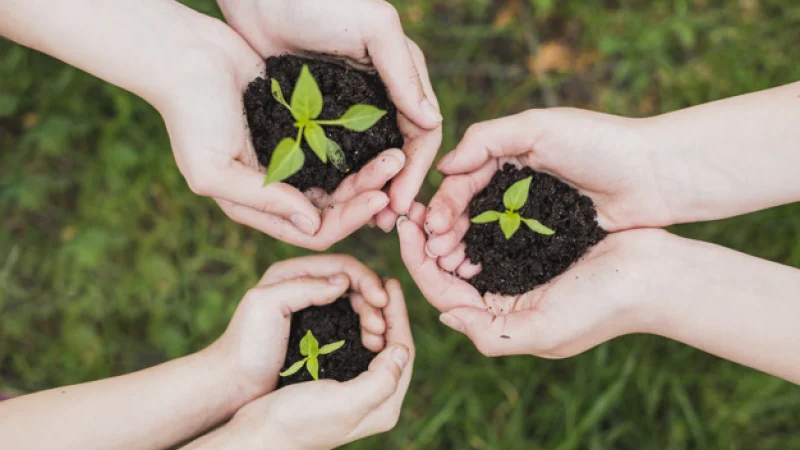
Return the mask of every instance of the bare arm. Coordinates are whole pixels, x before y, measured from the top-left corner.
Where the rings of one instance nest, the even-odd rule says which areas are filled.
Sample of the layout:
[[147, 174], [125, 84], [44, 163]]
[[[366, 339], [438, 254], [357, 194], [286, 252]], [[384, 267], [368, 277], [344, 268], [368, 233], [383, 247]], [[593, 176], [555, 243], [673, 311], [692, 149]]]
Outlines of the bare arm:
[[655, 296], [659, 300], [648, 300], [648, 306], [655, 320], [641, 330], [657, 334], [680, 341], [708, 352], [800, 384], [800, 327], [797, 322], [800, 317], [800, 270], [740, 253], [715, 245], [672, 236], [668, 261], [662, 265], [669, 283], [665, 283], [663, 291]]
[[128, 375], [72, 386], [57, 388], [13, 399], [0, 405], [0, 434], [10, 449], [120, 449], [129, 448], [152, 449], [165, 448], [183, 441], [228, 418], [256, 394], [241, 388], [229, 367], [209, 349], [204, 351], [148, 369]]
[[800, 200], [800, 180], [797, 175], [800, 164], [800, 82], [772, 89], [697, 106], [646, 120], [647, 145], [652, 147], [652, 164], [673, 224], [723, 218]]

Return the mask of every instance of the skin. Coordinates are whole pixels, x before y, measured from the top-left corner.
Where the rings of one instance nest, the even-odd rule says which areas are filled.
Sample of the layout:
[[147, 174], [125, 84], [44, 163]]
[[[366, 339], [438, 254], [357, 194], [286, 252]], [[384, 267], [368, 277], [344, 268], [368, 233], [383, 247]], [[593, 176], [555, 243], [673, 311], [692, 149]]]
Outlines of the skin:
[[[442, 314], [443, 323], [468, 335], [485, 355], [531, 354], [555, 359], [574, 355], [617, 336], [632, 333], [659, 334], [786, 379], [800, 383], [800, 359], [788, 343], [800, 341], [800, 330], [793, 323], [799, 312], [800, 271], [709, 244], [679, 238], [657, 228], [677, 223], [722, 218], [800, 200], [800, 187], [795, 180], [800, 154], [797, 150], [800, 132], [794, 120], [800, 113], [800, 82], [648, 119], [630, 119], [565, 108], [534, 110], [472, 126], [454, 151], [445, 157], [437, 167], [447, 176], [428, 207], [415, 205], [406, 219], [397, 222], [403, 260], [425, 296]], [[600, 225], [612, 233], [565, 273], [532, 292], [513, 297], [488, 294], [482, 297], [465, 281], [482, 270], [465, 259], [463, 237], [469, 225], [468, 204], [505, 162], [556, 175], [595, 201]]]
[[[233, 448], [268, 448], [264, 443], [282, 443], [281, 448], [328, 448], [392, 428], [396, 422], [411, 375], [414, 348], [399, 282], [391, 280], [383, 285], [377, 275], [349, 256], [323, 255], [285, 261], [270, 268], [256, 287], [250, 290], [241, 301], [225, 333], [209, 347], [195, 354], [128, 375], [36, 393], [0, 403], [0, 431], [6, 444], [15, 449], [61, 449], [168, 448], [186, 440], [235, 415], [231, 422], [189, 446], [223, 448], [221, 441]], [[359, 313], [363, 339], [372, 350], [381, 352], [366, 372], [351, 382], [343, 383], [327, 380], [299, 384], [273, 393], [284, 361], [292, 313], [311, 306], [329, 304], [349, 290], [357, 294], [352, 306]], [[314, 403], [315, 423], [328, 425], [292, 432], [308, 418], [307, 404]]]
[[[392, 173], [391, 183], [388, 189], [389, 207], [378, 213], [373, 221], [386, 231], [391, 230], [399, 214], [407, 214], [423, 182], [440, 146], [442, 137], [441, 126], [442, 118], [437, 100], [432, 88], [424, 56], [419, 47], [405, 35], [397, 12], [391, 4], [382, 0], [347, 0], [332, 2], [324, 0], [219, 0], [219, 4], [228, 22], [263, 58], [286, 53], [318, 53], [335, 56], [356, 67], [377, 70], [387, 87], [391, 97], [399, 109], [399, 127], [406, 140], [402, 153], [396, 152], [401, 169]], [[378, 190], [385, 184], [376, 182], [370, 185], [371, 190]], [[349, 193], [351, 188], [339, 188]]]
[[[267, 3], [251, 1], [222, 3], [226, 14], [246, 38], [226, 25], [170, 0], [143, 0], [134, 6], [124, 1], [69, 0], [55, 4], [42, 0], [0, 0], [0, 34], [64, 61], [144, 98], [158, 110], [165, 122], [177, 164], [193, 193], [213, 198], [229, 218], [291, 244], [321, 252], [370, 221], [393, 222], [398, 213], [406, 213], [438, 149], [441, 140], [440, 117], [420, 49], [406, 38], [392, 8], [381, 1], [362, 9], [360, 3], [352, 5], [365, 13], [349, 19], [348, 26], [359, 33], [343, 33], [319, 6], [295, 10], [299, 2], [284, 1]], [[404, 149], [389, 149], [361, 171], [348, 177], [330, 197], [303, 193], [281, 182], [262, 187], [264, 175], [251, 144], [242, 105], [242, 93], [249, 82], [264, 73], [264, 57], [282, 52], [326, 51], [373, 63], [389, 84], [390, 90], [402, 113], [399, 124], [407, 142]], [[295, 41], [300, 24], [317, 34], [304, 33], [303, 41]], [[394, 178], [391, 189], [386, 194], [380, 189]], [[286, 28], [266, 26], [273, 22]], [[269, 29], [270, 34], [251, 31]], [[42, 26], [42, 17], [47, 17], [47, 26]], [[371, 60], [363, 58], [368, 50]]]

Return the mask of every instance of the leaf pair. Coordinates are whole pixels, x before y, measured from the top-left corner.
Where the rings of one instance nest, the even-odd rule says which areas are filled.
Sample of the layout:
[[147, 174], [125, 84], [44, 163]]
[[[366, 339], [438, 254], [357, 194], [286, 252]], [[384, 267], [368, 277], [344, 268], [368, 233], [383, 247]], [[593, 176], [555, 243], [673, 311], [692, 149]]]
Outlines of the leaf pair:
[[305, 161], [301, 146], [303, 138], [323, 163], [327, 163], [329, 159], [337, 169], [344, 172], [348, 171], [343, 150], [337, 143], [326, 136], [323, 126], [340, 126], [356, 132], [362, 132], [372, 127], [387, 112], [373, 106], [358, 104], [349, 108], [341, 118], [333, 120], [316, 120], [322, 111], [323, 99], [321, 92], [307, 65], [303, 65], [301, 72], [291, 98], [291, 104], [286, 102], [280, 85], [276, 79], [271, 79], [271, 90], [273, 98], [289, 110], [296, 121], [295, 125], [299, 131], [296, 139], [286, 138], [279, 143], [272, 155], [264, 184], [285, 180], [301, 169]]
[[300, 352], [305, 358], [291, 365], [287, 370], [280, 373], [281, 377], [289, 376], [299, 371], [305, 365], [309, 373], [314, 380], [318, 380], [318, 375], [319, 367], [318, 356], [322, 355], [329, 354], [341, 348], [345, 343], [345, 341], [339, 341], [319, 347], [319, 343], [310, 330], [308, 330], [305, 336], [301, 339], [300, 346]]
[[505, 191], [503, 198], [503, 202], [506, 209], [506, 212], [491, 211], [487, 211], [471, 219], [471, 223], [482, 224], [498, 221], [506, 239], [510, 239], [518, 230], [523, 222], [533, 231], [545, 235], [553, 235], [555, 231], [541, 224], [538, 220], [523, 218], [517, 211], [523, 207], [527, 201], [532, 177], [529, 177], [514, 184]]

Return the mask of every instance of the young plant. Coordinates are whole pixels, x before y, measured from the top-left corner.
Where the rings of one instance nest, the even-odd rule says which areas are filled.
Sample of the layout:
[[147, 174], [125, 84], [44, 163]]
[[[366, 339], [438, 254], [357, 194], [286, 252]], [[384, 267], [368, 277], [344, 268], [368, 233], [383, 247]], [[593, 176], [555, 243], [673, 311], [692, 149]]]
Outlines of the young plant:
[[487, 211], [471, 219], [472, 223], [480, 224], [498, 221], [503, 232], [507, 240], [513, 236], [523, 222], [533, 231], [545, 235], [553, 235], [555, 231], [541, 224], [538, 220], [525, 218], [521, 217], [517, 211], [523, 207], [527, 201], [532, 177], [529, 177], [514, 184], [505, 191], [503, 198], [503, 203], [506, 208], [506, 212]]
[[370, 105], [357, 104], [351, 107], [337, 120], [317, 120], [323, 108], [323, 98], [320, 90], [307, 65], [304, 64], [291, 98], [291, 104], [287, 104], [277, 79], [271, 79], [271, 91], [274, 99], [289, 110], [296, 121], [294, 126], [299, 130], [296, 139], [288, 137], [280, 141], [273, 153], [268, 167], [264, 185], [286, 179], [301, 169], [305, 161], [305, 156], [300, 146], [304, 138], [311, 149], [323, 163], [327, 163], [329, 158], [336, 168], [344, 172], [348, 172], [343, 151], [337, 143], [326, 136], [323, 126], [341, 126], [351, 131], [362, 132], [372, 127], [387, 112]]
[[280, 373], [281, 378], [294, 374], [306, 366], [307, 370], [314, 380], [318, 380], [318, 374], [319, 366], [318, 357], [321, 355], [329, 354], [341, 348], [345, 344], [344, 340], [325, 345], [320, 348], [317, 340], [314, 336], [310, 329], [301, 340], [300, 345], [300, 352], [305, 358], [293, 364], [285, 371]]

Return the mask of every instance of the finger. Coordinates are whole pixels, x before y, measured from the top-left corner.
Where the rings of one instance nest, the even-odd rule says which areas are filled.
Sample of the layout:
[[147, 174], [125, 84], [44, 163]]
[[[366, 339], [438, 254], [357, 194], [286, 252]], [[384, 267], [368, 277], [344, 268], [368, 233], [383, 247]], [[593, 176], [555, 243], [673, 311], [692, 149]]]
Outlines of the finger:
[[427, 208], [420, 203], [416, 202], [412, 205], [407, 217], [421, 228], [424, 226], [424, 223], [427, 212]]
[[401, 217], [398, 221], [398, 233], [400, 242], [401, 256], [410, 274], [428, 301], [439, 310], [443, 312], [459, 306], [483, 306], [482, 296], [472, 286], [455, 276], [441, 270], [438, 266], [436, 260], [427, 256], [424, 251], [425, 237], [423, 230], [412, 221]]
[[390, 232], [393, 228], [396, 222], [398, 216], [391, 208], [387, 208], [380, 212], [379, 212], [375, 219], [378, 227], [386, 233]]
[[474, 171], [491, 159], [519, 155], [532, 151], [540, 134], [535, 127], [532, 116], [528, 111], [518, 114], [473, 125], [469, 128], [456, 148], [441, 160], [437, 166], [438, 170], [447, 175]]
[[301, 247], [317, 251], [324, 251], [368, 222], [376, 214], [387, 206], [389, 199], [383, 192], [369, 192], [359, 195], [342, 205], [334, 205], [323, 211], [322, 224], [315, 236], [309, 236], [299, 231], [290, 222], [275, 215], [263, 213], [229, 202], [220, 201], [220, 205], [228, 216], [233, 220], [239, 223], [259, 230], [282, 241]]
[[365, 265], [355, 258], [349, 255], [325, 254], [289, 259], [274, 264], [265, 272], [258, 285], [270, 285], [286, 280], [305, 276], [326, 277], [342, 273], [349, 277], [351, 290], [362, 295], [365, 302], [376, 308], [383, 308], [387, 304], [389, 299], [379, 276]]
[[318, 306], [332, 303], [347, 291], [349, 284], [348, 278], [343, 275], [331, 277], [307, 277], [297, 278], [268, 286], [258, 286], [250, 290], [247, 295], [261, 298], [265, 301], [277, 302], [283, 316], [288, 318], [293, 313], [312, 306]]
[[482, 268], [481, 264], [472, 264], [467, 258], [459, 265], [456, 271], [459, 277], [463, 279], [468, 280], [479, 274]]
[[530, 336], [540, 332], [534, 311], [522, 311], [499, 317], [481, 309], [468, 307], [458, 307], [440, 315], [440, 320], [449, 327], [468, 336], [480, 352], [486, 356], [494, 356], [536, 353], [536, 348], [532, 347]]
[[379, 191], [404, 167], [406, 159], [405, 155], [400, 149], [391, 149], [381, 153], [356, 173], [345, 178], [332, 195], [331, 197], [334, 204], [344, 203], [359, 194], [370, 191]]
[[374, 65], [380, 74], [388, 89], [392, 99], [400, 111], [420, 127], [428, 129], [436, 128], [442, 122], [442, 117], [432, 100], [425, 95], [419, 72], [407, 43], [397, 11], [386, 1], [373, 2], [373, 19], [362, 23], [362, 34], [365, 45]]
[[373, 352], [377, 353], [383, 350], [385, 346], [385, 338], [381, 335], [376, 335], [366, 332], [362, 328], [362, 345], [369, 350]]
[[465, 253], [465, 249], [466, 245], [464, 243], [460, 243], [452, 252], [444, 256], [438, 257], [437, 263], [442, 270], [452, 273], [456, 271], [466, 258]]
[[220, 174], [220, 180], [208, 189], [208, 194], [216, 198], [221, 198], [240, 205], [251, 208], [258, 212], [270, 214], [287, 220], [303, 233], [311, 236], [320, 228], [321, 220], [318, 209], [300, 192], [288, 184], [280, 183], [272, 183], [263, 187], [264, 174], [235, 160], [231, 165]]
[[379, 336], [384, 334], [386, 328], [383, 314], [380, 309], [367, 302], [361, 294], [357, 293], [353, 293], [349, 295], [352, 308], [359, 316], [361, 328], [371, 334]]
[[[406, 214], [418, 193], [427, 175], [440, 147], [442, 139], [442, 131], [441, 126], [429, 131], [419, 130], [411, 124], [404, 124], [401, 116], [401, 127], [407, 139], [404, 149], [408, 157], [408, 163], [392, 182], [389, 193], [391, 201], [390, 206], [397, 214]], [[412, 41], [408, 39], [408, 45], [416, 65], [420, 72], [424, 93], [439, 107], [429, 78], [424, 56], [418, 46]]]
[[452, 253], [462, 241], [466, 233], [470, 226], [470, 220], [467, 214], [463, 214], [456, 219], [453, 228], [443, 234], [430, 236], [426, 245], [426, 251], [429, 256], [436, 257]]
[[397, 280], [389, 280], [386, 284], [386, 288], [390, 295], [390, 302], [386, 309], [387, 330], [386, 337], [388, 345], [402, 345], [409, 349], [409, 357], [408, 362], [401, 376], [394, 394], [370, 413], [359, 428], [358, 432], [363, 435], [371, 434], [386, 431], [394, 426], [398, 420], [404, 398], [412, 376], [414, 358], [415, 354], [413, 340], [408, 319], [407, 309], [400, 284]]
[[376, 356], [370, 364], [369, 369], [354, 379], [341, 384], [343, 396], [349, 402], [358, 402], [354, 407], [357, 416], [366, 416], [393, 395], [397, 389], [404, 370], [407, 366], [410, 358], [409, 349], [399, 343], [389, 346]]
[[474, 172], [457, 175], [446, 176], [430, 203], [426, 223], [427, 229], [434, 234], [444, 234], [453, 228], [457, 219], [468, 210], [469, 203], [472, 199], [476, 195], [489, 184], [497, 168], [496, 163], [488, 162]]

